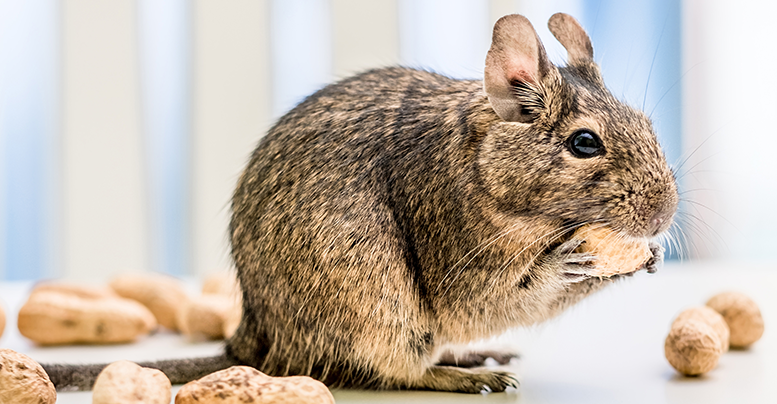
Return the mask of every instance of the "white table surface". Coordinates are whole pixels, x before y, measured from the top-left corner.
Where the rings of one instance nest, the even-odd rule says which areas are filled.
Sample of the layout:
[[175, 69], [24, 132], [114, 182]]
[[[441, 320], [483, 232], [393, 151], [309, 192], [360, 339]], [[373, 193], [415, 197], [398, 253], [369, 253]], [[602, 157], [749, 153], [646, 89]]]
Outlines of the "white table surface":
[[[777, 321], [777, 264], [671, 263], [654, 275], [642, 273], [608, 288], [589, 298], [556, 319], [530, 329], [522, 329], [481, 344], [513, 346], [522, 357], [507, 367], [519, 374], [521, 389], [500, 393], [474, 395], [404, 391], [382, 392], [338, 390], [333, 392], [337, 403], [450, 403], [481, 402], [516, 403], [777, 403], [777, 334], [772, 330]], [[703, 377], [689, 378], [679, 376], [665, 360], [663, 352], [664, 340], [673, 317], [689, 305], [701, 304], [714, 294], [726, 290], [737, 290], [747, 293], [760, 305], [767, 328], [762, 339], [747, 351], [731, 351], [723, 355], [717, 368]], [[26, 295], [29, 283], [0, 283], [0, 296], [9, 318], [0, 346], [22, 352], [41, 362], [70, 362], [75, 363], [106, 362], [123, 359], [135, 361], [211, 355], [220, 351], [221, 342], [190, 343], [180, 336], [169, 333], [158, 333], [131, 345], [41, 348], [35, 346], [20, 336], [15, 326], [15, 314]], [[63, 392], [58, 395], [58, 404], [91, 403], [91, 392]]]

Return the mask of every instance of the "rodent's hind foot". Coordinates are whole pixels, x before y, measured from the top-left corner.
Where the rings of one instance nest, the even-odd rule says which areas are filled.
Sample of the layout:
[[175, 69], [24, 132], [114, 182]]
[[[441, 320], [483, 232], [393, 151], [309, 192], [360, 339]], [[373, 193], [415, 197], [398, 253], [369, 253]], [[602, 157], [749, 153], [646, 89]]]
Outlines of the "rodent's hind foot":
[[456, 367], [444, 366], [433, 366], [427, 370], [423, 376], [407, 387], [416, 389], [468, 393], [475, 394], [485, 392], [504, 392], [508, 387], [519, 388], [519, 382], [514, 374], [504, 371], [499, 371], [483, 369], [464, 369]]
[[487, 351], [469, 351], [461, 354], [457, 354], [452, 351], [447, 351], [441, 355], [437, 363], [438, 366], [450, 366], [464, 368], [483, 367], [488, 358], [492, 358], [500, 365], [504, 365], [509, 364], [512, 359], [518, 358], [518, 354], [511, 352]]
[[649, 248], [652, 255], [650, 259], [644, 264], [642, 268], [646, 269], [648, 273], [654, 273], [658, 271], [663, 265], [664, 257], [664, 253], [665, 249], [660, 245], [653, 241], [649, 241]]

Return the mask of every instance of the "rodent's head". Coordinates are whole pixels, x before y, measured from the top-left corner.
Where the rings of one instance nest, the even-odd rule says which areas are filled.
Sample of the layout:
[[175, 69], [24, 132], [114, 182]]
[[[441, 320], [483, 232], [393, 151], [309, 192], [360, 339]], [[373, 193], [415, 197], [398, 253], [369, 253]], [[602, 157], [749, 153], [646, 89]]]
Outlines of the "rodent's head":
[[593, 49], [589, 38], [578, 22], [568, 15], [559, 13], [552, 16], [548, 24], [551, 31], [568, 52], [568, 66], [558, 68], [550, 62], [532, 26], [525, 17], [516, 14], [503, 17], [495, 24], [492, 45], [487, 55], [484, 86], [492, 107], [502, 120], [491, 126], [482, 144], [478, 158], [478, 168], [497, 211], [511, 215], [524, 215], [562, 221], [566, 225], [601, 222], [634, 237], [653, 237], [668, 229], [677, 208], [678, 198], [674, 175], [666, 162], [649, 120], [645, 114], [617, 100], [606, 88], [598, 67], [593, 60]]

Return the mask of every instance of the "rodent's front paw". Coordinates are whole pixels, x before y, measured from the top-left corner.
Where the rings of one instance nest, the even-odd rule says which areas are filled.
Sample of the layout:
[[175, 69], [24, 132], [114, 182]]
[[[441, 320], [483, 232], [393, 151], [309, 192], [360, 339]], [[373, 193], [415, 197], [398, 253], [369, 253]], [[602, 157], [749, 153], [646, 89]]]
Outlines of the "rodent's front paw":
[[653, 273], [657, 272], [660, 267], [663, 266], [664, 254], [664, 248], [656, 242], [652, 241], [649, 244], [649, 248], [653, 256], [639, 269], [646, 269], [648, 273]]
[[594, 264], [597, 258], [594, 254], [575, 252], [585, 241], [576, 238], [572, 238], [554, 249], [550, 254], [550, 258], [554, 265], [559, 267], [559, 272], [565, 281], [571, 283], [575, 283], [583, 281], [592, 277], [592, 273], [596, 269]]

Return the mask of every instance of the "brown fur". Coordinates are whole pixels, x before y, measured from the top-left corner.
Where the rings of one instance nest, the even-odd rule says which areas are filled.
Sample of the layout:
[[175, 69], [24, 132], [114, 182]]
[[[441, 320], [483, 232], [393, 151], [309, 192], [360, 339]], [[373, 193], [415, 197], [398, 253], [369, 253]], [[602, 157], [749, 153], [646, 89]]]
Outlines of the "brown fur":
[[[674, 182], [645, 115], [618, 102], [604, 87], [598, 68], [589, 58], [577, 57], [574, 65], [558, 69], [550, 65], [539, 42], [523, 47], [522, 78], [536, 78], [520, 103], [531, 123], [504, 122], [493, 110], [481, 81], [457, 81], [429, 72], [398, 68], [371, 71], [320, 90], [283, 117], [262, 141], [241, 178], [233, 199], [232, 240], [233, 254], [244, 293], [246, 317], [228, 346], [229, 354], [270, 374], [308, 374], [339, 386], [478, 391], [485, 385], [500, 391], [513, 380], [499, 372], [482, 370], [475, 372], [433, 365], [444, 347], [493, 336], [510, 328], [544, 321], [610, 281], [591, 278], [571, 282], [564, 277], [565, 256], [553, 252], [577, 224], [601, 221], [632, 237], [651, 237], [649, 219], [660, 210], [674, 212], [677, 200]], [[566, 152], [563, 143], [578, 128], [591, 128], [602, 137], [607, 153], [599, 158], [579, 159]], [[512, 48], [498, 44], [497, 30], [535, 33], [526, 20], [514, 15], [495, 29], [496, 63], [510, 63]], [[520, 42], [527, 38], [511, 36], [509, 41]], [[497, 73], [509, 74], [510, 65]]]
[[[619, 102], [607, 90], [589, 51], [590, 40], [571, 16], [554, 17], [552, 29], [574, 55], [567, 67], [557, 68], [549, 62], [532, 26], [523, 16], [506, 16], [496, 24], [484, 82], [455, 80], [433, 73], [403, 68], [373, 70], [329, 86], [312, 95], [280, 119], [260, 143], [240, 179], [232, 201], [231, 241], [233, 257], [243, 292], [244, 320], [227, 344], [225, 359], [247, 364], [271, 375], [310, 375], [334, 386], [392, 389], [403, 388], [469, 392], [501, 391], [518, 383], [509, 372], [435, 365], [449, 347], [497, 335], [511, 328], [534, 324], [548, 319], [614, 280], [588, 276], [594, 257], [573, 252], [582, 241], [569, 238], [577, 226], [597, 222], [618, 229], [624, 237], [650, 238], [667, 228], [677, 204], [676, 184], [645, 115]], [[605, 153], [592, 158], [575, 158], [566, 147], [568, 137], [584, 127], [601, 137]], [[661, 261], [661, 249], [653, 246], [655, 258], [645, 266], [652, 271]]]

